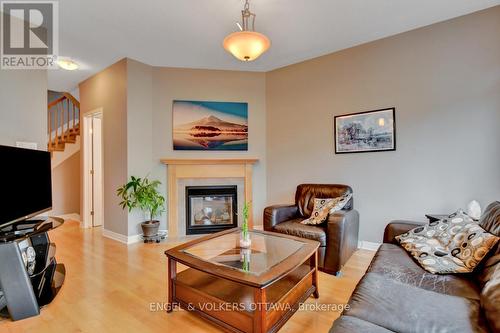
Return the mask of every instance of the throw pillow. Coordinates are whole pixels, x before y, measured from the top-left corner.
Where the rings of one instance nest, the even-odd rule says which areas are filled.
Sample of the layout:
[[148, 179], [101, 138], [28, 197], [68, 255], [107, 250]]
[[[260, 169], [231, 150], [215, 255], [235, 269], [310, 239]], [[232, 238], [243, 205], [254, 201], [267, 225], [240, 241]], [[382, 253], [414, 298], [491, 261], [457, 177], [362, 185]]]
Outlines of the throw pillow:
[[311, 215], [308, 219], [301, 221], [302, 224], [317, 225], [323, 223], [327, 218], [329, 214], [342, 209], [352, 197], [352, 194], [347, 194], [340, 197], [334, 198], [314, 198], [314, 204], [313, 211]]
[[352, 193], [348, 193], [341, 196], [339, 202], [338, 200], [330, 210], [329, 213], [332, 214], [343, 209], [351, 199], [352, 197]]
[[445, 219], [433, 222], [413, 229], [408, 232], [396, 237], [400, 244], [418, 261], [422, 268], [432, 273], [442, 274], [449, 273], [471, 273], [477, 265], [495, 245], [499, 238], [487, 232], [482, 228], [470, 217], [461, 211], [458, 211]]

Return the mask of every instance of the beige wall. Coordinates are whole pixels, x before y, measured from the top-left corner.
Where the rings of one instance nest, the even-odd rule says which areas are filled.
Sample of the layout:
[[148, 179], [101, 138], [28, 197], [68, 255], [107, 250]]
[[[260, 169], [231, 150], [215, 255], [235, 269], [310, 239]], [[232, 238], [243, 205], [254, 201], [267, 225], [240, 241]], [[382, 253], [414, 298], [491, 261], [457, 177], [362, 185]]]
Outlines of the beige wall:
[[[104, 112], [105, 228], [124, 235], [134, 235], [140, 232], [139, 223], [143, 218], [141, 213], [128, 214], [119, 209], [115, 191], [130, 175], [144, 176], [148, 174], [162, 182], [162, 193], [166, 192], [166, 167], [159, 162], [162, 157], [256, 157], [261, 160], [255, 168], [253, 209], [257, 224], [262, 223], [262, 211], [267, 204], [292, 202], [295, 186], [301, 182], [346, 183], [354, 187], [356, 207], [361, 213], [361, 240], [380, 241], [383, 228], [388, 220], [395, 218], [423, 218], [423, 214], [448, 212], [465, 205], [471, 199], [476, 198], [484, 205], [500, 196], [499, 124], [500, 120], [500, 41], [495, 32], [500, 31], [500, 7], [488, 10], [416, 30], [266, 73], [152, 67], [126, 58], [80, 84], [80, 93], [83, 113], [102, 107]], [[210, 152], [172, 151], [172, 101], [176, 99], [215, 101], [243, 101], [249, 103], [249, 152]], [[397, 152], [335, 155], [333, 151], [333, 116], [393, 106], [397, 108]], [[162, 228], [166, 229], [166, 214], [162, 214]]]
[[47, 72], [44, 70], [0, 70], [0, 144], [5, 145], [15, 146], [16, 141], [36, 142], [39, 150], [47, 150]]
[[[128, 177], [133, 176], [145, 177], [150, 173], [154, 164], [158, 162], [153, 160], [153, 134], [152, 97], [153, 93], [152, 80], [153, 67], [127, 58], [127, 143]], [[128, 214], [128, 235], [133, 235], [142, 234], [140, 223], [145, 220], [143, 212], [135, 210]]]
[[52, 170], [53, 205], [51, 215], [73, 214], [74, 213], [79, 214], [80, 210], [80, 152], [78, 151], [77, 153], [73, 154]]
[[[265, 73], [165, 68], [157, 68], [129, 59], [123, 60], [80, 84], [80, 94], [82, 113], [103, 107], [104, 132], [105, 228], [124, 235], [132, 236], [141, 233], [140, 224], [144, 219], [143, 213], [135, 211], [129, 214], [119, 208], [115, 192], [116, 188], [132, 175], [143, 177], [147, 175], [162, 182], [161, 193], [166, 195], [167, 182], [166, 177], [166, 167], [159, 162], [162, 157], [256, 157], [261, 159], [255, 168], [253, 189], [254, 193], [254, 210], [257, 223], [261, 223], [263, 210], [266, 200], [266, 156]], [[177, 99], [216, 101], [243, 101], [249, 103], [249, 152], [174, 152], [172, 145], [172, 102]], [[166, 229], [166, 213], [160, 217], [161, 229]]]
[[[161, 180], [164, 185], [164, 194], [166, 190], [166, 167], [158, 162], [161, 158], [214, 157], [255, 157], [261, 159], [254, 169], [253, 192], [253, 207], [256, 224], [262, 224], [262, 212], [266, 202], [266, 117], [265, 94], [265, 73], [260, 73], [229, 71], [204, 70], [173, 68], [153, 68], [153, 169], [152, 175]], [[174, 151], [172, 144], [172, 102], [177, 99], [185, 100], [249, 102], [249, 152], [222, 152], [218, 151], [202, 152]], [[166, 217], [162, 217], [163, 229]]]
[[[424, 213], [446, 213], [465, 206], [471, 199], [477, 199], [483, 206], [500, 197], [500, 5], [491, 9], [380, 40], [267, 73], [267, 182], [268, 204], [292, 202], [295, 186], [302, 182], [345, 183], [354, 187], [355, 205], [361, 215], [360, 240], [381, 242], [383, 228], [389, 220], [399, 218], [424, 219]], [[397, 134], [397, 151], [391, 152], [335, 155], [333, 144], [333, 116], [396, 106]]]
[[[104, 229], [127, 236], [128, 230], [128, 214], [119, 207], [119, 200], [116, 194], [116, 189], [127, 181], [127, 176], [127, 60], [123, 59], [99, 73], [82, 82], [79, 86], [81, 109], [82, 115], [102, 107], [103, 117], [103, 139], [104, 145], [103, 149], [104, 159]], [[86, 143], [83, 135], [81, 153]], [[84, 214], [82, 206], [81, 214]]]

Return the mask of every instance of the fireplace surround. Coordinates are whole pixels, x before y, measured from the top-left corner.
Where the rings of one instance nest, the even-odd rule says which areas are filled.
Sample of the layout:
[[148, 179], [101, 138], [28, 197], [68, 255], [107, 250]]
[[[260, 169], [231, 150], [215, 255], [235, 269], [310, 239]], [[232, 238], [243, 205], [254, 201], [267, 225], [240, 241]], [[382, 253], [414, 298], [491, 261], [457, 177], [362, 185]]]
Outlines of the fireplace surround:
[[[252, 202], [252, 176], [254, 163], [258, 163], [258, 159], [254, 158], [227, 158], [205, 159], [183, 158], [165, 158], [160, 161], [167, 166], [167, 195], [168, 201], [167, 216], [168, 237], [181, 237], [186, 235], [185, 227], [186, 223], [184, 220], [186, 215], [184, 210], [185, 204], [185, 195], [184, 197], [185, 186], [197, 186], [238, 184], [239, 201], [240, 211], [243, 202]], [[253, 224], [253, 213], [250, 209], [249, 216], [249, 227], [252, 228]]]
[[237, 216], [238, 207], [237, 202], [237, 185], [231, 185], [227, 186], [186, 186], [185, 192], [186, 202], [186, 235], [197, 234], [203, 234], [216, 232], [236, 227], [238, 225]]

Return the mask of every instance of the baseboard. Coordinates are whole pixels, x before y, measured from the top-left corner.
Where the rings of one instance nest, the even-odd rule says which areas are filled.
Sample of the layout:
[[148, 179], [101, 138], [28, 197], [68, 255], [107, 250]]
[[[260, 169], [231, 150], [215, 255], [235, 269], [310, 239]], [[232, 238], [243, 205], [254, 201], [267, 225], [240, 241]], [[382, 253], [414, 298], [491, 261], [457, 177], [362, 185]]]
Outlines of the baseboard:
[[142, 236], [143, 235], [138, 234], [136, 235], [128, 236], [127, 239], [127, 245], [133, 244], [136, 243], [143, 241]]
[[368, 250], [374, 251], [378, 250], [378, 249], [381, 244], [379, 243], [372, 242], [366, 241], [359, 241], [358, 244], [358, 248]]
[[102, 235], [107, 238], [117, 241], [124, 244], [128, 244], [128, 237], [124, 235], [111, 231], [106, 229], [102, 229]]
[[[126, 236], [106, 229], [102, 229], [102, 235], [107, 238], [117, 241], [124, 244], [129, 245], [143, 241], [142, 236], [141, 234], [134, 235], [130, 236]], [[167, 230], [158, 230], [161, 232], [167, 232], [167, 235], [168, 234]]]
[[79, 214], [75, 213], [70, 213], [72, 214], [68, 214], [58, 215], [56, 216], [65, 220], [71, 220], [76, 221], [81, 223], [81, 218]]

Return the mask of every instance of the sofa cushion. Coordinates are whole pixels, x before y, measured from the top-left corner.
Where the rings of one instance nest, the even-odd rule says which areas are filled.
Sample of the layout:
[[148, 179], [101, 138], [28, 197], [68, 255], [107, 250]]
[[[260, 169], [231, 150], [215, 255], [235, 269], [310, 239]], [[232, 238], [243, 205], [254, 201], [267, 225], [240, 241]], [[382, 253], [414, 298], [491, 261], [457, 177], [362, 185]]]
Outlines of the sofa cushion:
[[426, 290], [396, 281], [388, 278], [382, 274], [368, 272], [356, 288], [350, 300], [350, 310], [345, 312], [349, 316], [353, 316], [367, 321], [395, 332], [405, 333], [436, 332], [488, 332], [487, 326], [481, 314], [479, 300], [447, 295]]
[[320, 246], [326, 246], [326, 233], [324, 227], [320, 226], [312, 225], [306, 225], [301, 223], [302, 219], [303, 218], [299, 218], [279, 223], [275, 227], [274, 225], [273, 231], [294, 236], [315, 240], [320, 242]]
[[480, 299], [480, 290], [467, 273], [458, 275], [453, 274], [441, 275], [432, 274], [422, 269], [404, 249], [400, 246], [392, 244], [384, 243], [380, 247], [370, 265], [368, 272], [378, 273], [383, 275], [387, 278], [419, 288], [444, 294], [465, 297], [478, 300]]
[[481, 305], [484, 309], [486, 318], [491, 329], [495, 332], [500, 332], [500, 264], [495, 265], [495, 270], [489, 281], [485, 285], [481, 293]]
[[480, 288], [483, 288], [488, 281], [490, 280], [494, 273], [497, 265], [500, 265], [500, 247], [498, 243], [497, 243], [496, 247], [484, 262], [481, 263], [477, 270], [475, 277]]
[[433, 221], [426, 225], [420, 226], [396, 237], [401, 244], [419, 263], [423, 268], [432, 273], [470, 273], [487, 254], [496, 243], [498, 241], [498, 237], [486, 231], [480, 226], [470, 217], [461, 211], [458, 211], [447, 218], [437, 221]]
[[496, 236], [500, 237], [500, 202], [496, 201], [487, 206], [478, 224], [484, 229], [492, 234], [496, 235]]
[[[477, 270], [477, 281], [482, 288], [489, 280], [493, 274], [496, 268], [496, 264], [500, 264], [500, 241], [496, 246], [487, 256], [480, 264]], [[489, 205], [486, 209], [479, 222], [479, 225], [489, 232], [495, 235], [500, 237], [500, 202], [496, 201]]]
[[358, 318], [350, 316], [342, 316], [335, 321], [332, 327], [329, 332], [342, 333], [352, 333], [354, 332], [359, 333], [389, 333], [392, 332], [384, 328]]

